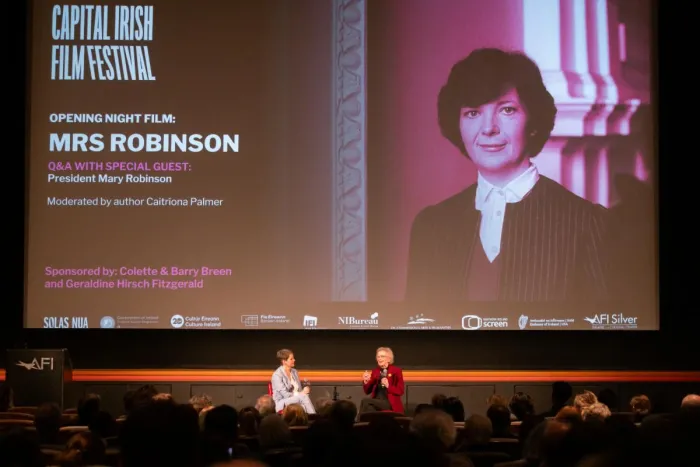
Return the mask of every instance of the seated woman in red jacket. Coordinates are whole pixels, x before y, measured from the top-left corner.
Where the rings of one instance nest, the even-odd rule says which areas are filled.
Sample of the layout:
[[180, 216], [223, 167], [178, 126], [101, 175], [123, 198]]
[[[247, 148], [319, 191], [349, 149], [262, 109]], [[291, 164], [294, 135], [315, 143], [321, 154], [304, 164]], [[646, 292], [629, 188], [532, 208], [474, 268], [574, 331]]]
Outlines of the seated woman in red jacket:
[[372, 397], [361, 400], [360, 413], [376, 411], [390, 410], [396, 412], [403, 413], [404, 411], [402, 400], [404, 393], [404, 381], [401, 369], [393, 365], [394, 361], [394, 355], [392, 350], [387, 347], [379, 347], [376, 352], [376, 358], [378, 366], [372, 372], [366, 371], [363, 376], [363, 388], [365, 393]]

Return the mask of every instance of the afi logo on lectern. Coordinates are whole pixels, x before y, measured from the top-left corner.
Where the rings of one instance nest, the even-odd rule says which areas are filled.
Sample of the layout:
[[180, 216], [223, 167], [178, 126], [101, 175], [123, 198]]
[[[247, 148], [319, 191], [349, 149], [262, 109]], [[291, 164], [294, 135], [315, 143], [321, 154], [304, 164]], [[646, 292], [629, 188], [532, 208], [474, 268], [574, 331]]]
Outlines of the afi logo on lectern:
[[31, 363], [27, 363], [20, 361], [15, 365], [23, 367], [28, 370], [37, 370], [41, 371], [45, 369], [52, 370], [54, 369], [54, 359], [47, 357], [43, 357], [39, 359], [34, 358]]

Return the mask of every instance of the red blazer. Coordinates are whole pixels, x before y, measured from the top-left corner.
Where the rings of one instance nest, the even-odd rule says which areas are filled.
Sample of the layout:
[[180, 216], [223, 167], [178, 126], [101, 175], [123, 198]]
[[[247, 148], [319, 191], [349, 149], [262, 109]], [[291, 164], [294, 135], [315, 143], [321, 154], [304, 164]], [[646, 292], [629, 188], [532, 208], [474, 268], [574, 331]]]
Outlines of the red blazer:
[[[401, 369], [393, 365], [389, 365], [387, 369], [388, 371], [387, 377], [389, 384], [387, 391], [388, 400], [394, 412], [404, 413], [404, 409], [402, 399], [405, 390], [404, 385], [404, 380]], [[370, 380], [365, 384], [363, 384], [364, 393], [375, 397], [376, 388], [381, 384], [380, 372], [380, 368], [376, 367], [371, 374]]]

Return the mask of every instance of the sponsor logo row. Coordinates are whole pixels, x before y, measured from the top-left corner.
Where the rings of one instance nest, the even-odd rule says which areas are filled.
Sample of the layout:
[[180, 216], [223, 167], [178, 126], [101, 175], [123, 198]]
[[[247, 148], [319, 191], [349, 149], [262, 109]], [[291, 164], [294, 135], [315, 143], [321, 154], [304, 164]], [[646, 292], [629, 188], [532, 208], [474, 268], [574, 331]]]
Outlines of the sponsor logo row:
[[[368, 317], [362, 318], [351, 316], [338, 317], [336, 323], [327, 322], [323, 323], [317, 316], [305, 315], [302, 319], [301, 326], [306, 329], [321, 329], [341, 326], [364, 329], [379, 328], [380, 322], [378, 313], [374, 313]], [[633, 329], [637, 327], [638, 318], [619, 314], [600, 314], [584, 318], [584, 320], [592, 325], [592, 329]], [[466, 330], [493, 329], [508, 329], [511, 325], [508, 317], [483, 317], [476, 315], [464, 315], [461, 319], [461, 329]], [[575, 318], [531, 318], [522, 314], [517, 321], [518, 329], [541, 329], [566, 328], [574, 325]], [[395, 330], [408, 329], [441, 330], [450, 330], [454, 327], [450, 325], [442, 325], [433, 319], [421, 314], [409, 317], [405, 325], [393, 325], [389, 328]], [[269, 324], [290, 324], [291, 320], [284, 316], [262, 315], [243, 315], [241, 321], [245, 327], [257, 327]], [[324, 317], [324, 321], [330, 318]]]
[[[380, 314], [376, 312], [366, 317], [348, 316], [337, 317], [335, 323], [328, 321], [331, 317], [323, 317], [322, 321], [316, 316], [304, 315], [300, 324], [305, 329], [321, 329], [341, 326], [351, 329], [371, 329], [380, 327]], [[583, 319], [594, 329], [636, 329], [638, 325], [638, 317], [625, 315], [620, 312], [610, 314], [599, 314]], [[188, 329], [221, 328], [223, 324], [219, 316], [186, 316], [175, 314], [169, 320], [170, 327], [177, 329], [184, 328]], [[137, 328], [144, 325], [160, 324], [159, 316], [103, 316], [99, 323], [99, 328]], [[496, 329], [508, 329], [511, 323], [508, 317], [482, 317], [478, 315], [464, 315], [461, 319], [461, 330]], [[541, 329], [564, 328], [572, 326], [575, 322], [574, 318], [531, 318], [522, 314], [517, 321], [517, 328], [522, 329]], [[291, 327], [296, 323], [285, 315], [259, 314], [241, 315], [241, 323], [246, 327], [266, 327], [270, 325], [281, 325]], [[405, 325], [391, 325], [390, 329], [398, 330], [407, 329], [438, 330], [452, 330], [453, 326], [440, 324], [435, 319], [419, 314], [409, 317]], [[88, 317], [43, 317], [43, 328], [89, 328]]]

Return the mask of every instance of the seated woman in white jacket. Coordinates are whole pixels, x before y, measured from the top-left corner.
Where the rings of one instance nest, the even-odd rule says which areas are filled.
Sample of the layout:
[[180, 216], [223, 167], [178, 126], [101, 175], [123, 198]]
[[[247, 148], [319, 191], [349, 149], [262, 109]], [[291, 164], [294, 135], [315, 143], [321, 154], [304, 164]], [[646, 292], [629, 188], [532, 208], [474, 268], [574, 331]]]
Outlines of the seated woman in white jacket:
[[288, 349], [282, 349], [277, 352], [277, 359], [281, 361], [281, 366], [273, 373], [271, 382], [272, 388], [272, 397], [276, 407], [277, 412], [283, 410], [287, 405], [294, 404], [300, 404], [308, 414], [316, 414], [315, 409], [309, 397], [310, 390], [310, 386], [302, 387], [297, 371], [294, 367], [295, 363], [294, 353]]

